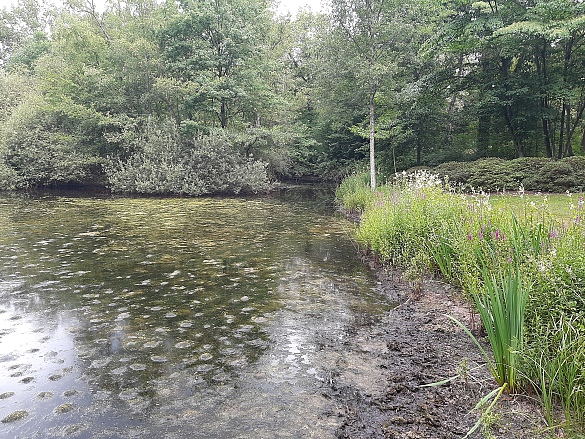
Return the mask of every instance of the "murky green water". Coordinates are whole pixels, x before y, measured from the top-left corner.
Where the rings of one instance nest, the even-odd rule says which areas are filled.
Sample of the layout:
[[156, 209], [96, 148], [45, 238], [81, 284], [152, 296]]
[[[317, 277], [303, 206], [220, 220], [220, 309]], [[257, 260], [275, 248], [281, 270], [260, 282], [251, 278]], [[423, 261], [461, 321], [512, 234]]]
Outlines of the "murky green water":
[[271, 197], [248, 199], [141, 199], [45, 195], [0, 197], [0, 437], [15, 438], [211, 438], [334, 437], [337, 418], [331, 414], [331, 402], [322, 395], [330, 363], [326, 346], [342, 342], [358, 312], [380, 312], [390, 306], [375, 292], [376, 280], [358, 260], [347, 235], [348, 223], [333, 213], [330, 192], [304, 189], [284, 191]]

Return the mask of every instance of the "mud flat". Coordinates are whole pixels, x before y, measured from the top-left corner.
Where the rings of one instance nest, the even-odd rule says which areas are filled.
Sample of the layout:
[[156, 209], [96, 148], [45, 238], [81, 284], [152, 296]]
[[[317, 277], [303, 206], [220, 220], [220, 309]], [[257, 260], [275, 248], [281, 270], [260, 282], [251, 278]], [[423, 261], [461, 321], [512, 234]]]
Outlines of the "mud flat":
[[[381, 291], [399, 304], [395, 309], [372, 321], [355, 321], [353, 336], [348, 339], [344, 357], [331, 369], [330, 384], [343, 416], [343, 422], [338, 431], [338, 438], [425, 438], [432, 439], [463, 438], [483, 414], [472, 409], [482, 397], [497, 387], [485, 366], [485, 362], [478, 349], [465, 333], [447, 318], [446, 314], [453, 316], [471, 328], [479, 318], [473, 316], [458, 292], [450, 286], [433, 279], [427, 279], [415, 289], [401, 278], [400, 273], [377, 266]], [[480, 428], [469, 437], [514, 438], [531, 439], [547, 437], [543, 431], [544, 423], [539, 406], [526, 395], [506, 395], [500, 400], [493, 414], [486, 418], [485, 432]], [[421, 387], [456, 375], [460, 377], [443, 386]]]

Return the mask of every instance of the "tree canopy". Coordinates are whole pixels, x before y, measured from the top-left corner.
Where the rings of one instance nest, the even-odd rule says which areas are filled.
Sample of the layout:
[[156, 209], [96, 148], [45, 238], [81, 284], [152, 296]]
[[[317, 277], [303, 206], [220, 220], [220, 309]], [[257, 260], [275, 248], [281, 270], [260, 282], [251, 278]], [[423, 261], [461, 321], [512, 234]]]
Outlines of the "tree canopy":
[[[555, 159], [583, 154], [585, 98], [585, 3], [572, 0], [447, 0], [416, 0], [406, 3], [393, 0], [330, 0], [327, 14], [302, 10], [294, 16], [276, 15], [274, 5], [268, 0], [108, 0], [103, 11], [91, 0], [68, 0], [58, 8], [40, 0], [19, 0], [13, 7], [0, 10], [0, 187], [5, 189], [36, 186], [97, 185], [124, 192], [171, 193], [191, 194], [261, 190], [273, 179], [311, 177], [336, 179], [356, 169], [370, 168], [372, 188], [385, 175], [414, 166], [432, 166], [449, 161], [491, 157], [510, 158], [532, 156]], [[153, 171], [157, 163], [166, 163], [169, 171]]]

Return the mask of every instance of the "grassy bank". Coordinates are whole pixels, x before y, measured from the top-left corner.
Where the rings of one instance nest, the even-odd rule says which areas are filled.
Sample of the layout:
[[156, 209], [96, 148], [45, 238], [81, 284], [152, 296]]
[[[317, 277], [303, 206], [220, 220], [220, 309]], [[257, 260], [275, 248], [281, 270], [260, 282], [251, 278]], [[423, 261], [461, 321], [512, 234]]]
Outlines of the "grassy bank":
[[343, 208], [361, 213], [361, 222], [356, 231], [356, 239], [373, 251], [385, 262], [402, 267], [408, 276], [415, 279], [429, 273], [438, 273], [451, 283], [459, 287], [477, 308], [487, 332], [493, 355], [487, 356], [488, 366], [496, 381], [509, 391], [536, 391], [553, 436], [555, 430], [561, 429], [563, 434], [578, 437], [585, 432], [585, 225], [585, 205], [582, 194], [542, 195], [528, 195], [522, 191], [495, 196], [483, 192], [462, 193], [446, 184], [435, 175], [425, 172], [403, 176], [375, 191], [371, 191], [364, 176], [351, 176], [343, 182], [336, 193]]

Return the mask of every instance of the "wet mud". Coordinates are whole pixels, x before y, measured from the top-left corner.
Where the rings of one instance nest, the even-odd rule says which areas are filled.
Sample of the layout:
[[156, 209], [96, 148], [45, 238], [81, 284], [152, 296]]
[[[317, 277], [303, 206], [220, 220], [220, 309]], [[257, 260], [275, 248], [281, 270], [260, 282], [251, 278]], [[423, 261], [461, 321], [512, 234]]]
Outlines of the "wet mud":
[[[415, 286], [403, 280], [399, 272], [376, 266], [380, 279], [379, 283], [380, 291], [399, 304], [396, 308], [373, 320], [357, 321], [337, 364], [330, 370], [330, 390], [338, 402], [338, 407], [343, 420], [337, 431], [337, 438], [412, 438], [441, 439], [464, 438], [482, 416], [482, 410], [473, 410], [477, 403], [497, 386], [487, 370], [485, 360], [469, 337], [446, 316], [451, 315], [470, 328], [476, 328], [478, 317], [473, 315], [459, 293], [450, 286], [435, 279], [427, 279]], [[483, 417], [484, 423], [467, 437], [474, 438], [530, 439], [547, 437], [540, 408], [528, 395], [504, 395], [492, 411]], [[424, 386], [457, 376], [448, 383], [436, 386]]]

